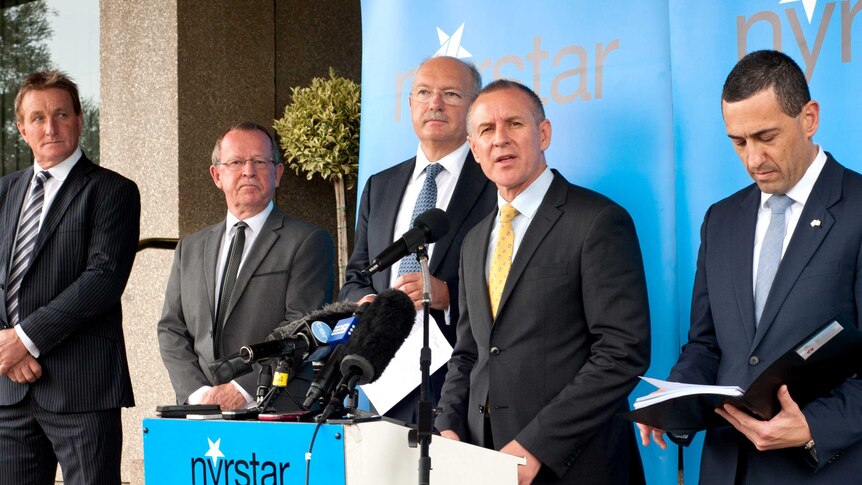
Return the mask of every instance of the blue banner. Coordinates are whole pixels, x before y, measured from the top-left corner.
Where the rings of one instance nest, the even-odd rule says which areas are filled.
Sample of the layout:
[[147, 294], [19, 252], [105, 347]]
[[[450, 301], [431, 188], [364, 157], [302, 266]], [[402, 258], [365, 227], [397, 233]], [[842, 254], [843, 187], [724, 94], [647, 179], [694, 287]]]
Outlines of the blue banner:
[[[295, 423], [269, 423], [254, 421], [200, 421], [176, 419], [144, 419], [143, 424], [144, 468], [146, 484], [231, 485], [301, 484], [305, 482], [305, 454], [308, 450], [315, 424]], [[323, 425], [316, 436], [309, 475], [311, 484], [334, 485], [345, 483], [344, 432], [342, 425]]]
[[[821, 102], [821, 127], [815, 139], [840, 162], [859, 171], [860, 137], [854, 136], [862, 106], [862, 96], [856, 93], [862, 62], [853, 58], [853, 25], [862, 7], [862, 1], [773, 0], [606, 2], [550, 0], [541, 2], [495, 1], [460, 2], [449, 0], [426, 2], [362, 0], [363, 43], [362, 112], [359, 189], [370, 175], [415, 155], [418, 143], [410, 122], [407, 99], [414, 68], [426, 57], [444, 53], [476, 63], [486, 83], [501, 77], [516, 79], [533, 88], [543, 99], [554, 133], [546, 159], [572, 182], [604, 193], [625, 207], [634, 217], [643, 251], [650, 297], [653, 338], [651, 376], [665, 378], [687, 336], [691, 289], [701, 221], [708, 205], [751, 183], [726, 136], [720, 110], [720, 92], [726, 75], [742, 55], [755, 49], [774, 48], [788, 53], [807, 72], [813, 97]], [[663, 452], [653, 445], [641, 450], [649, 484], [677, 482], [676, 448]], [[697, 483], [699, 446], [686, 450], [686, 482]], [[640, 385], [632, 395], [641, 396], [651, 390]]]

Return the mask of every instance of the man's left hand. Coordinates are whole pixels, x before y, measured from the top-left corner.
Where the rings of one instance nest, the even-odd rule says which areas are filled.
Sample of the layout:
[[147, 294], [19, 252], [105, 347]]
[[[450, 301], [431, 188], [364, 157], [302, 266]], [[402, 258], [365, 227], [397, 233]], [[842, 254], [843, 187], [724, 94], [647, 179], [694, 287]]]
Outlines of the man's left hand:
[[763, 451], [795, 447], [800, 447], [812, 439], [810, 429], [806, 419], [800, 408], [791, 397], [786, 385], [782, 385], [778, 392], [778, 400], [781, 406], [781, 411], [769, 421], [761, 421], [732, 405], [726, 404], [721, 408], [716, 408], [716, 412], [724, 418], [754, 444], [758, 450]]
[[246, 405], [246, 399], [236, 388], [231, 382], [213, 387], [204, 393], [202, 397], [201, 404], [216, 404], [220, 405], [222, 411], [233, 410], [240, 409]]
[[517, 441], [513, 440], [500, 450], [500, 452], [520, 457], [526, 458], [526, 465], [518, 465], [518, 485], [528, 485], [532, 483], [539, 471], [542, 465], [540, 461]]
[[[392, 288], [402, 291], [409, 296], [413, 302], [416, 309], [422, 309], [422, 292], [423, 288], [421, 272], [414, 272], [405, 274], [397, 278]], [[445, 310], [449, 308], [450, 297], [447, 284], [443, 281], [437, 278], [431, 277], [431, 287], [430, 294], [431, 298], [430, 307], [436, 310]]]
[[14, 367], [23, 359], [30, 354], [26, 347], [18, 336], [15, 329], [8, 329], [0, 330], [0, 375], [7, 375], [13, 367]]

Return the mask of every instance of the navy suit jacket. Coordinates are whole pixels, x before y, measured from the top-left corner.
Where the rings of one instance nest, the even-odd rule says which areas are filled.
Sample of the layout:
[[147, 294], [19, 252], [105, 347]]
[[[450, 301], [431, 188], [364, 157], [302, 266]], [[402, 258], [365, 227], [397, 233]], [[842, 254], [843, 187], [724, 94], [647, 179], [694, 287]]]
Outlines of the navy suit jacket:
[[[376, 174], [369, 178], [362, 193], [355, 237], [354, 250], [346, 269], [346, 282], [339, 294], [339, 298], [356, 301], [366, 295], [389, 288], [391, 267], [379, 272], [369, 278], [361, 275], [361, 271], [369, 265], [371, 258], [375, 257], [395, 240], [394, 226], [404, 193], [415, 166], [416, 158], [408, 160]], [[490, 212], [496, 204], [496, 188], [485, 176], [472, 154], [468, 153], [448, 207], [446, 211], [450, 220], [450, 232], [436, 243], [428, 268], [433, 276], [447, 283], [450, 296], [450, 325], [446, 325], [442, 311], [432, 310], [432, 314], [444, 335], [454, 345], [455, 327], [459, 313], [459, 303], [457, 297], [459, 290], [458, 267], [462, 241], [470, 229]]]
[[627, 397], [649, 365], [650, 344], [649, 309], [642, 258], [634, 225], [626, 210], [598, 193], [570, 184], [555, 172], [553, 181], [518, 248], [502, 293], [496, 320], [491, 317], [485, 268], [487, 252], [496, 212], [489, 215], [469, 233], [462, 246], [460, 303], [461, 311], [457, 339], [440, 402], [442, 413], [434, 423], [439, 430], [454, 430], [461, 439], [482, 446], [485, 433], [484, 404], [488, 403], [495, 450], [515, 439], [544, 463], [535, 484], [625, 484], [643, 482], [643, 474], [631, 424], [615, 415], [628, 409]]
[[[20, 325], [41, 352], [38, 360], [42, 367], [42, 377], [33, 384], [16, 384], [5, 376], [0, 377], [0, 405], [16, 405], [29, 391], [35, 403], [53, 412], [82, 412], [125, 407], [134, 405], [122, 327], [121, 299], [135, 256], [139, 233], [140, 199], [137, 185], [114, 172], [97, 166], [83, 156], [75, 165], [60, 188], [44, 219], [30, 263], [21, 285], [19, 300]], [[28, 168], [0, 178], [0, 316], [6, 323], [6, 287], [19, 214], [34, 170]]]
[[[776, 359], [830, 318], [840, 313], [858, 326], [862, 312], [862, 215], [862, 175], [842, 167], [827, 153], [828, 159], [809, 196], [776, 275], [759, 324], [755, 327], [752, 274], [754, 237], [760, 193], [756, 185], [752, 185], [710, 207], [703, 221], [693, 296], [689, 340], [671, 374], [670, 381], [739, 386], [745, 388]], [[809, 454], [800, 448], [760, 452], [742, 435], [730, 426], [707, 431], [701, 464], [701, 484], [731, 484], [738, 467], [746, 483], [797, 483], [828, 484], [857, 482], [862, 476], [862, 379], [854, 377], [837, 387], [830, 396], [816, 400], [803, 408], [815, 442], [819, 463], [812, 463]]]

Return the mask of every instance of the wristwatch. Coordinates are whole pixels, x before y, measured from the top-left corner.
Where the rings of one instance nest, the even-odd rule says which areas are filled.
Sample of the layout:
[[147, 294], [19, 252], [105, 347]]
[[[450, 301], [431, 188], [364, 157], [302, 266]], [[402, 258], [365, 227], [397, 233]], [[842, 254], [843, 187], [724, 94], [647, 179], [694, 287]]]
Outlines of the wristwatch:
[[804, 450], [808, 452], [816, 463], [818, 460], [817, 452], [815, 447], [815, 443], [814, 439], [812, 439], [807, 442], [803, 445]]

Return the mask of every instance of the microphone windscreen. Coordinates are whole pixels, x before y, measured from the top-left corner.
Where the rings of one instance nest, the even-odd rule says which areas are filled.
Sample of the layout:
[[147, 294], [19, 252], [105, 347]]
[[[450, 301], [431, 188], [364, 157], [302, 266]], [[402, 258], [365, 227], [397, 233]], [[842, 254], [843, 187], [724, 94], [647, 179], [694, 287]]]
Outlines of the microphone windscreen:
[[416, 314], [412, 300], [402, 291], [389, 289], [378, 294], [363, 315], [345, 349], [345, 354], [356, 354], [366, 359], [371, 365], [374, 371], [374, 376], [369, 382], [376, 380], [383, 372], [398, 350], [409, 335], [412, 329]]
[[275, 328], [265, 340], [282, 340], [295, 335], [300, 331], [306, 328], [310, 328], [310, 324], [315, 321], [321, 321], [332, 327], [341, 319], [352, 316], [358, 307], [356, 303], [348, 301], [329, 303], [320, 309], [311, 312], [299, 319]]
[[434, 243], [449, 233], [449, 218], [445, 211], [438, 208], [432, 208], [420, 214], [415, 218], [413, 226], [422, 228], [426, 235], [426, 243]]

